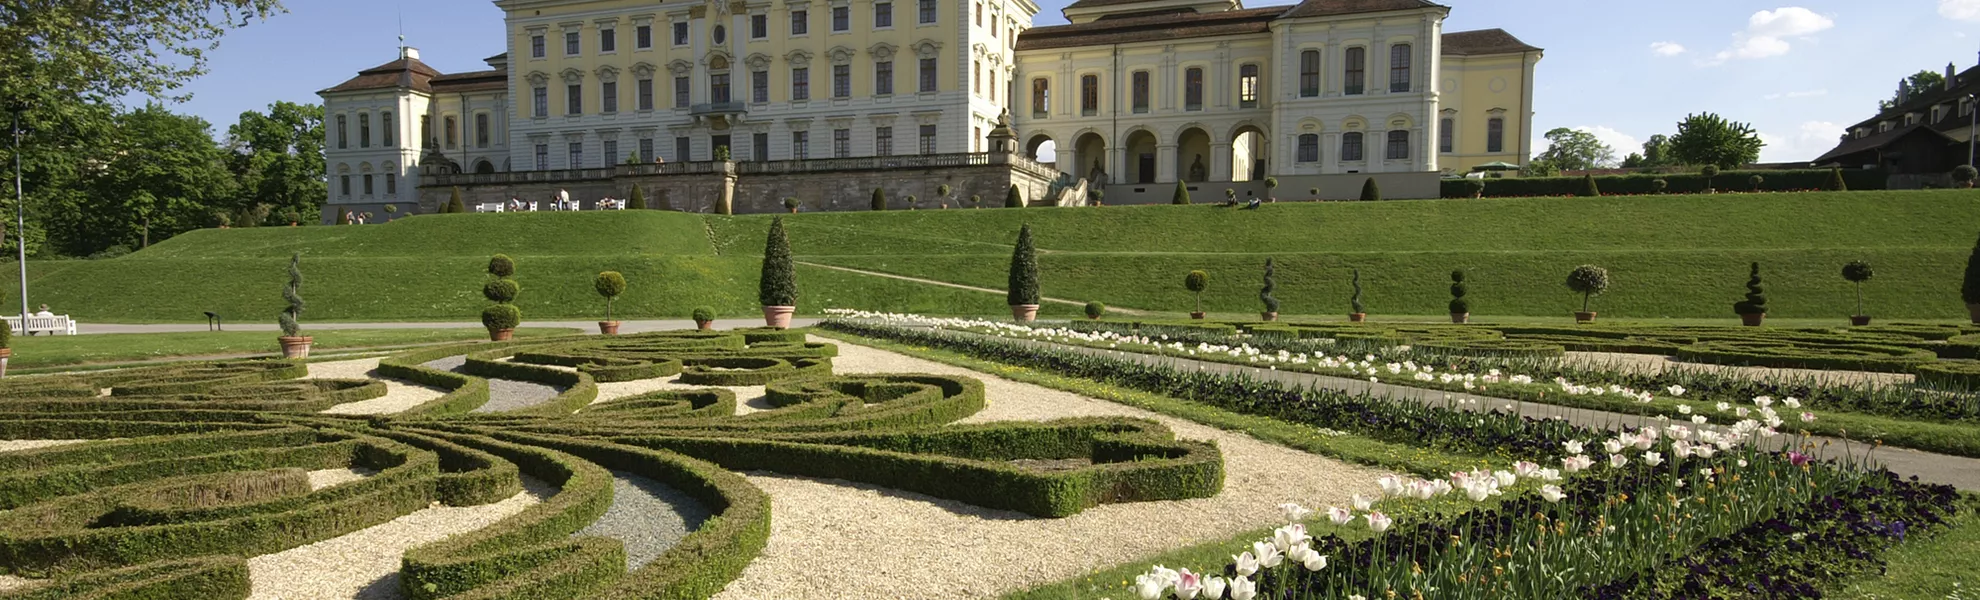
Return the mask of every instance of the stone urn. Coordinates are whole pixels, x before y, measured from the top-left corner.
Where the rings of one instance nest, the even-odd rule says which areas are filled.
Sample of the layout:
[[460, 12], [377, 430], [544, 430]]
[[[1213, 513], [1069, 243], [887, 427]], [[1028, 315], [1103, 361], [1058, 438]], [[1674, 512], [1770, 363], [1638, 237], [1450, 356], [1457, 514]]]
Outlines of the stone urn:
[[1866, 326], [1871, 325], [1872, 317], [1868, 315], [1854, 315], [1850, 317], [1851, 326]]
[[308, 336], [277, 336], [285, 359], [307, 359], [313, 343], [313, 338]]
[[766, 326], [779, 329], [787, 329], [790, 325], [795, 308], [794, 306], [764, 306], [763, 310]]
[[497, 342], [510, 340], [513, 337], [514, 328], [504, 328], [502, 329], [493, 329], [489, 330], [491, 341]]
[[1468, 323], [1469, 313], [1450, 313], [1451, 322], [1455, 324], [1464, 324]]
[[616, 335], [622, 322], [616, 321], [600, 321], [598, 324], [601, 335]]
[[1040, 305], [1034, 304], [1017, 304], [1015, 305], [1010, 305], [1014, 321], [1022, 323], [1034, 322]]
[[1350, 313], [1348, 316], [1350, 322], [1365, 322], [1366, 317], [1366, 313]]
[[1261, 321], [1271, 322], [1276, 321], [1278, 313], [1274, 312], [1261, 312]]
[[1591, 323], [1595, 321], [1597, 314], [1595, 311], [1578, 311], [1573, 314], [1577, 323]]
[[1758, 327], [1762, 325], [1765, 317], [1765, 313], [1756, 313], [1752, 314], [1739, 314], [1743, 326], [1754, 327]]

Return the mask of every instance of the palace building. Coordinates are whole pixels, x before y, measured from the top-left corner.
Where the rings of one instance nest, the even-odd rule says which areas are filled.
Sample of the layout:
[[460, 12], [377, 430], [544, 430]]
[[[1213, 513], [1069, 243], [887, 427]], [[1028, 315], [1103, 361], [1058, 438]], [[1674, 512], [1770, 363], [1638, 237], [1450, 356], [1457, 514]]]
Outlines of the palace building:
[[[998, 200], [1015, 184], [1029, 203], [1081, 204], [1099, 189], [1107, 203], [1167, 202], [1178, 180], [1195, 189], [1262, 195], [1268, 175], [1303, 199], [1316, 187], [1324, 198], [1353, 193], [1372, 175], [1395, 197], [1435, 197], [1438, 177], [1490, 162], [1524, 163], [1530, 154], [1533, 72], [1543, 52], [1498, 29], [1446, 33], [1441, 26], [1451, 8], [1421, 0], [1318, 0], [1248, 10], [1237, 0], [1077, 0], [1062, 11], [1069, 24], [1034, 28], [1032, 0], [499, 0], [506, 15], [507, 52], [487, 59], [488, 70], [444, 75], [422, 62], [416, 49], [324, 91], [330, 205], [325, 217], [397, 204], [407, 212], [430, 212], [458, 187], [476, 203], [570, 191], [574, 198], [625, 197], [635, 183], [670, 209], [748, 212], [779, 210], [787, 197], [818, 210], [863, 207], [873, 186], [951, 206], [972, 195]], [[940, 184], [953, 184], [954, 198], [934, 198]]]

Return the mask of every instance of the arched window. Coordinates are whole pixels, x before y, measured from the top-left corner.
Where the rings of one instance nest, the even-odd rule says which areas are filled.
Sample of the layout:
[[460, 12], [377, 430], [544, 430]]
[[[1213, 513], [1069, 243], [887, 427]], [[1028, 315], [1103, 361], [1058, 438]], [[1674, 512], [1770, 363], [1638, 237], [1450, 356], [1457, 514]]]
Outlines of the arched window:
[[1499, 117], [1493, 117], [1488, 120], [1487, 133], [1487, 152], [1494, 153], [1504, 152], [1504, 119]]
[[1387, 133], [1386, 158], [1393, 160], [1409, 159], [1410, 155], [1410, 139], [1408, 130], [1392, 130]]
[[1320, 151], [1319, 134], [1300, 134], [1297, 141], [1297, 161], [1304, 163], [1318, 162]]
[[1097, 75], [1081, 75], [1081, 116], [1096, 116], [1099, 103], [1099, 89]]
[[1359, 95], [1364, 92], [1365, 80], [1365, 48], [1359, 47], [1353, 47], [1346, 50], [1345, 59], [1344, 92], [1349, 95]]
[[1390, 92], [1399, 93], [1411, 91], [1411, 74], [1412, 48], [1410, 44], [1396, 44], [1391, 47], [1390, 65], [1391, 71]]
[[1349, 132], [1342, 135], [1341, 161], [1363, 161], [1363, 134], [1359, 132]]
[[1306, 50], [1301, 53], [1300, 62], [1300, 97], [1318, 97], [1320, 93], [1320, 52], [1316, 50]]
[[1258, 104], [1259, 68], [1257, 64], [1245, 64], [1240, 66], [1239, 87], [1239, 103], [1241, 108], [1255, 108]]

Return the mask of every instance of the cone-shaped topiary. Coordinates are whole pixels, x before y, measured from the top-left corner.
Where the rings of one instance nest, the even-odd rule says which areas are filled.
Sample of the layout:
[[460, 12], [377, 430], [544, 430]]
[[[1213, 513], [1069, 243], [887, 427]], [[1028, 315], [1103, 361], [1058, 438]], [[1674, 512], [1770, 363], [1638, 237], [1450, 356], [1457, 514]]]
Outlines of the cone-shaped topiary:
[[1367, 201], [1378, 201], [1382, 199], [1381, 191], [1378, 183], [1373, 177], [1369, 177], [1365, 181], [1361, 191], [1360, 200]]
[[1582, 265], [1575, 268], [1568, 276], [1565, 283], [1568, 288], [1575, 292], [1584, 294], [1584, 301], [1581, 312], [1588, 312], [1589, 299], [1594, 295], [1598, 295], [1604, 292], [1609, 284], [1609, 278], [1605, 269], [1592, 265]]
[[300, 295], [300, 289], [303, 282], [302, 274], [299, 267], [300, 253], [294, 253], [288, 270], [289, 280], [283, 291], [282, 295], [288, 306], [278, 316], [278, 323], [284, 336], [293, 337], [301, 336], [301, 328], [299, 322], [299, 318], [305, 307], [304, 301]]
[[1758, 262], [1753, 262], [1751, 266], [1750, 276], [1746, 284], [1748, 290], [1744, 300], [1734, 303], [1735, 314], [1744, 315], [1761, 315], [1766, 313], [1766, 301], [1759, 272]]
[[1848, 187], [1841, 172], [1839, 167], [1832, 168], [1827, 183], [1823, 188], [1828, 191], [1847, 191]]
[[466, 207], [463, 198], [462, 190], [457, 186], [452, 188], [450, 198], [443, 212], [454, 213], [466, 213]]
[[1962, 299], [1968, 304], [1980, 304], [1980, 241], [1978, 240], [1966, 266], [1961, 292]]
[[647, 208], [643, 189], [638, 184], [634, 184], [631, 189], [627, 204], [627, 208], [633, 210], [643, 210]]
[[1029, 226], [1027, 224], [1021, 227], [1011, 261], [1008, 275], [1007, 296], [1007, 305], [1035, 305], [1040, 303], [1039, 277], [1034, 244]]
[[1842, 275], [1846, 280], [1855, 284], [1857, 305], [1855, 315], [1864, 315], [1861, 289], [1861, 283], [1870, 280], [1873, 276], [1873, 271], [1871, 265], [1864, 261], [1858, 260], [1846, 264], [1842, 270]]
[[1268, 257], [1264, 267], [1263, 285], [1259, 294], [1260, 299], [1267, 313], [1277, 313], [1279, 309], [1279, 301], [1272, 295], [1276, 287], [1275, 272], [1275, 267], [1273, 259]]
[[1179, 180], [1176, 185], [1175, 191], [1172, 197], [1172, 204], [1179, 205], [1190, 205], [1191, 201], [1187, 187], [1184, 182]]
[[875, 188], [871, 195], [871, 210], [878, 211], [882, 211], [887, 210], [887, 197], [883, 188]]
[[621, 273], [614, 271], [606, 271], [599, 274], [594, 282], [594, 288], [597, 293], [606, 299], [607, 305], [605, 321], [612, 321], [613, 306], [614, 300], [627, 289], [627, 281]]
[[760, 278], [759, 301], [764, 306], [795, 306], [797, 302], [797, 287], [795, 282], [791, 251], [781, 216], [773, 220], [767, 238]]
[[1470, 313], [1469, 301], [1464, 297], [1467, 295], [1466, 276], [1463, 270], [1454, 270], [1451, 274], [1452, 283], [1450, 287], [1450, 292], [1453, 299], [1449, 302], [1449, 311], [1452, 315]]
[[1086, 304], [1084, 310], [1085, 315], [1090, 319], [1098, 319], [1105, 315], [1106, 307], [1103, 302], [1093, 301]]
[[1596, 182], [1591, 175], [1585, 174], [1580, 186], [1577, 191], [1577, 196], [1584, 197], [1596, 197], [1600, 196], [1600, 191]]
[[1184, 282], [1186, 289], [1194, 293], [1196, 305], [1195, 313], [1202, 313], [1201, 297], [1201, 293], [1207, 289], [1208, 277], [1207, 272], [1199, 270], [1193, 270], [1187, 274]]
[[1362, 301], [1362, 288], [1360, 282], [1359, 271], [1358, 268], [1352, 271], [1351, 287], [1352, 286], [1351, 304], [1352, 314], [1358, 314], [1365, 313], [1365, 308]]
[[1006, 208], [1021, 208], [1025, 206], [1024, 199], [1021, 190], [1014, 184], [1008, 188], [1005, 205]]
[[340, 209], [336, 223], [337, 225], [348, 225], [352, 224], [351, 215], [350, 211], [341, 211]]

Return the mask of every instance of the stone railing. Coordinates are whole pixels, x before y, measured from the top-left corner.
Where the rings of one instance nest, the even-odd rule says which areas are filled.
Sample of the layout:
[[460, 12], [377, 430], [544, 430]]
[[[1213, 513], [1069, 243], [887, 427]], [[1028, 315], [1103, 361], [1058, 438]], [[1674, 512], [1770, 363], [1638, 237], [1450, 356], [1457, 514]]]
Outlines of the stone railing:
[[427, 175], [423, 185], [445, 186], [462, 185], [494, 185], [528, 183], [547, 183], [610, 179], [615, 176], [615, 168], [581, 169], [533, 171], [518, 171], [478, 174], [472, 173]]
[[957, 167], [1007, 164], [1008, 155], [985, 153], [953, 153], [947, 154], [859, 157], [735, 163], [741, 175], [762, 174], [782, 174], [816, 172], [874, 170]]

